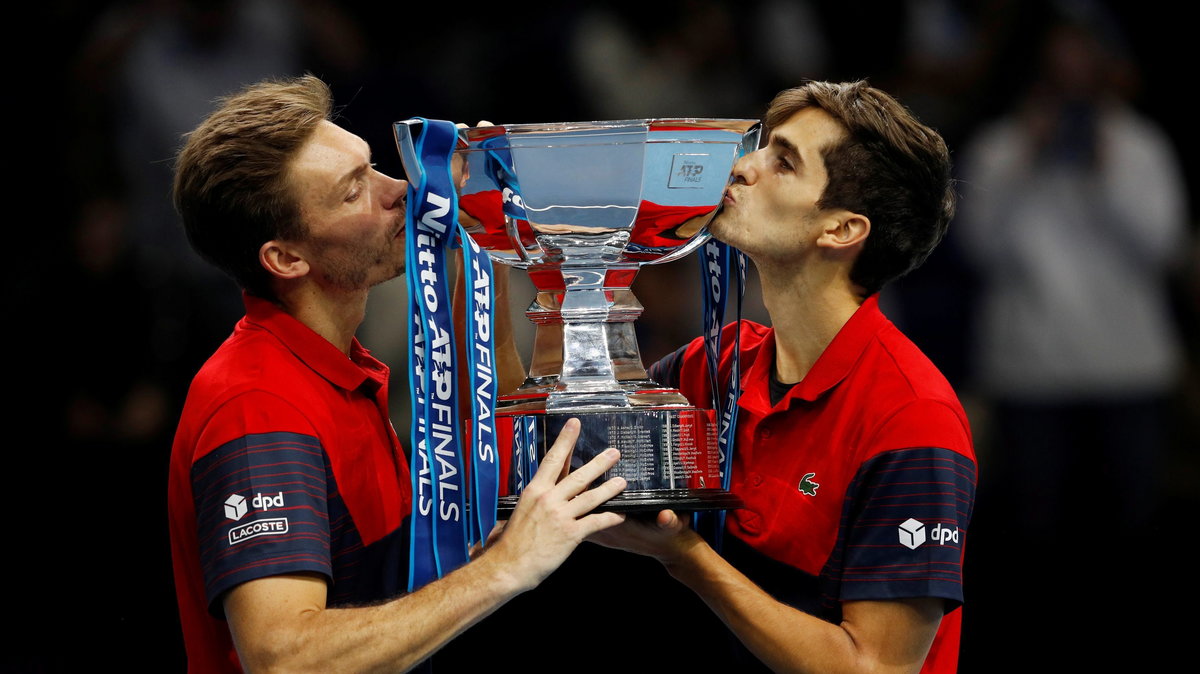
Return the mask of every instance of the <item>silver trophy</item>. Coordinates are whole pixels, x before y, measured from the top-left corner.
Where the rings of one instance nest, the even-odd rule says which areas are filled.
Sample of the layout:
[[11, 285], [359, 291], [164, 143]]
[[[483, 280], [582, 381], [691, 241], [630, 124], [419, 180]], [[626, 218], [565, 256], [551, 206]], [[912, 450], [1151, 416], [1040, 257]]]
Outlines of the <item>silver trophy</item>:
[[[651, 381], [641, 359], [633, 324], [643, 309], [629, 288], [641, 266], [672, 261], [697, 249], [708, 240], [707, 223], [719, 208], [734, 162], [758, 144], [758, 121], [734, 119], [648, 119], [600, 122], [509, 125], [461, 129], [459, 147], [466, 161], [465, 183], [460, 190], [460, 224], [498, 262], [527, 270], [538, 292], [526, 315], [537, 326], [529, 377], [518, 390], [498, 397], [496, 422], [502, 462], [499, 510], [510, 512], [539, 461], [568, 418], [580, 418], [582, 431], [571, 462], [578, 467], [609, 446], [621, 450], [621, 459], [601, 480], [620, 475], [628, 481], [627, 489], [602, 507], [609, 510], [632, 511], [668, 508], [691, 510], [739, 507], [741, 500], [720, 487], [715, 412], [693, 406], [677, 391]], [[409, 175], [419, 175], [409, 122], [395, 124], [397, 142]]]

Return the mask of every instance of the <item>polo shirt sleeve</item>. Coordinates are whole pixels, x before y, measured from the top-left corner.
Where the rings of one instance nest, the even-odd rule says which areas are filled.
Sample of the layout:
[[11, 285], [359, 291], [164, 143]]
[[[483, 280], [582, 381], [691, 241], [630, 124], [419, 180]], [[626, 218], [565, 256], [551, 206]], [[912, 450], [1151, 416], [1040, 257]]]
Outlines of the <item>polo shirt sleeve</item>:
[[219, 618], [223, 617], [222, 601], [224, 593], [241, 583], [267, 576], [311, 572], [331, 578], [330, 541], [327, 495], [328, 474], [325, 453], [309, 422], [293, 406], [267, 392], [248, 392], [223, 404], [209, 420], [200, 442], [218, 443], [194, 461], [191, 472], [201, 561], [210, 613]]
[[843, 556], [840, 601], [933, 597], [945, 599], [947, 613], [963, 602], [961, 567], [976, 485], [976, 467], [963, 419], [950, 407], [938, 401], [919, 401], [905, 407], [874, 434], [876, 442], [890, 443], [894, 449], [879, 450], [861, 465], [847, 492], [842, 518], [843, 545], [838, 546]]
[[653, 381], [670, 388], [681, 388], [681, 370], [685, 359], [684, 357], [689, 345], [685, 345], [652, 364], [648, 369], [648, 375]]

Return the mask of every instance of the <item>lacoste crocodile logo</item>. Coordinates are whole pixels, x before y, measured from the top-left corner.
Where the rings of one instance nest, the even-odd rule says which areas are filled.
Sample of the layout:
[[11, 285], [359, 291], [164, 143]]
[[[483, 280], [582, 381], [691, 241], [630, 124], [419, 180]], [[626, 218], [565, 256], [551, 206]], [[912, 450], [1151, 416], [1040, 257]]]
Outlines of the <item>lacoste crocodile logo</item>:
[[809, 496], [816, 496], [816, 492], [820, 484], [812, 481], [815, 476], [815, 473], [811, 472], [803, 476], [798, 485], [799, 491]]

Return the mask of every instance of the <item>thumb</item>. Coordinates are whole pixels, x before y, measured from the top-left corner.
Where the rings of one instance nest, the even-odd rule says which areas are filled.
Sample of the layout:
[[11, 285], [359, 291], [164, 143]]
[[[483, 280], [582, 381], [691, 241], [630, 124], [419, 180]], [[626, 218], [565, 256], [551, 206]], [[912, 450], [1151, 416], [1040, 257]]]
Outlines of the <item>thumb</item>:
[[656, 523], [660, 529], [669, 530], [680, 528], [680, 522], [679, 518], [673, 510], [661, 510], [657, 516]]

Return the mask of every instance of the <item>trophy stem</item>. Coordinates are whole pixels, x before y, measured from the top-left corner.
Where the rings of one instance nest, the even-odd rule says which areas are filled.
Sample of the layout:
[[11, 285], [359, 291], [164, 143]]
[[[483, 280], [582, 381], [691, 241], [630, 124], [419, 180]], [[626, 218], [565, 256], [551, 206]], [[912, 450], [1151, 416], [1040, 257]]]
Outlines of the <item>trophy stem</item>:
[[[527, 381], [518, 394], [545, 393], [547, 411], [583, 409], [596, 406], [625, 408], [652, 402], [640, 396], [635, 402], [629, 394], [657, 388], [649, 378], [642, 361], [633, 323], [644, 309], [629, 288], [636, 275], [636, 268], [607, 274], [604, 270], [563, 268], [561, 275], [539, 275], [539, 293], [525, 314], [536, 326], [534, 357]], [[653, 404], [687, 404], [678, 394], [667, 398], [655, 397]]]

